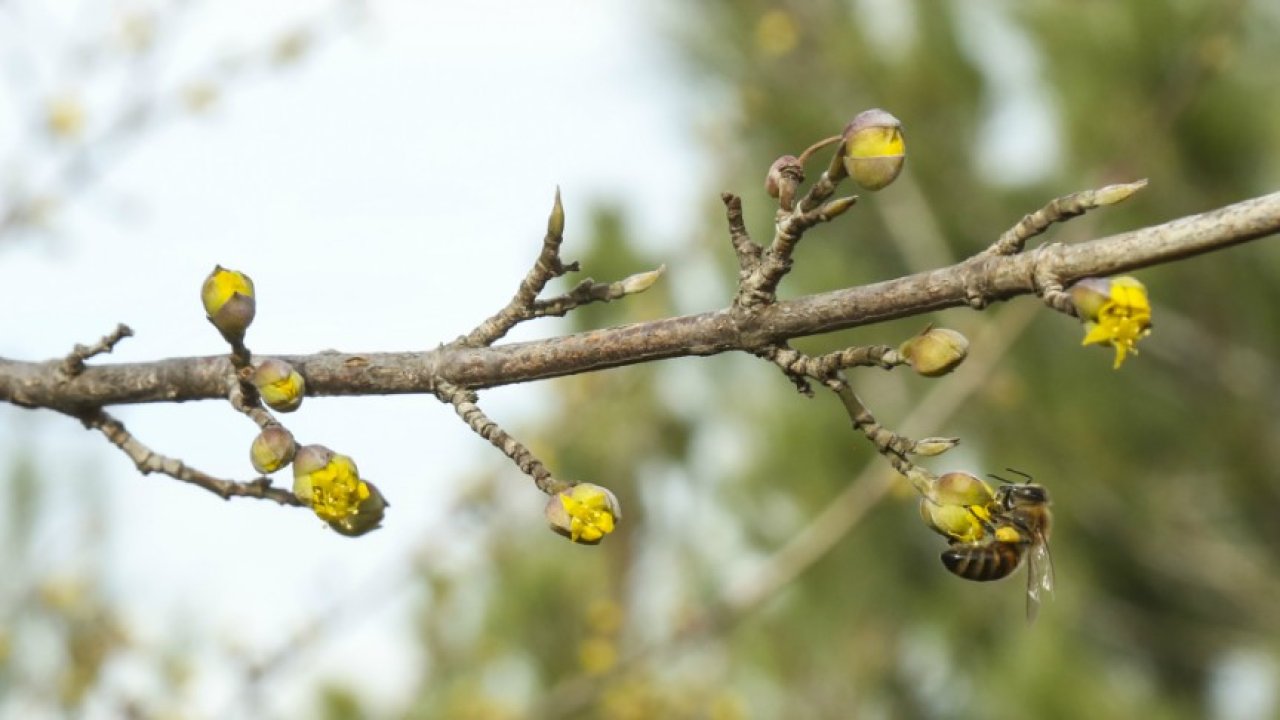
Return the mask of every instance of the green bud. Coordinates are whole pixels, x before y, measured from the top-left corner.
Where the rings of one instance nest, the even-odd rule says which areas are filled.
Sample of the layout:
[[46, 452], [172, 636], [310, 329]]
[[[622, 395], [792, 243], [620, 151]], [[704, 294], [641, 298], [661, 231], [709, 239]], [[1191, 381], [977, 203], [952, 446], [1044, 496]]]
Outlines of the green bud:
[[268, 358], [260, 363], [255, 369], [251, 379], [262, 399], [269, 407], [280, 412], [291, 412], [299, 409], [305, 394], [305, 379], [288, 362], [275, 358]]
[[296, 450], [295, 440], [290, 432], [280, 425], [270, 425], [259, 433], [252, 443], [250, 453], [251, 462], [256, 471], [264, 475], [273, 473], [289, 464], [293, 460]]
[[547, 235], [555, 237], [562, 237], [565, 223], [565, 216], [559, 188], [557, 187], [554, 200], [553, 209], [548, 221]]
[[959, 443], [959, 438], [935, 437], [930, 437], [916, 441], [912, 454], [923, 457], [932, 457], [940, 455], [953, 448]]
[[958, 331], [942, 328], [927, 328], [924, 332], [905, 341], [898, 347], [898, 352], [918, 374], [928, 377], [937, 377], [948, 373], [954, 369], [966, 358], [969, 345], [968, 340]]

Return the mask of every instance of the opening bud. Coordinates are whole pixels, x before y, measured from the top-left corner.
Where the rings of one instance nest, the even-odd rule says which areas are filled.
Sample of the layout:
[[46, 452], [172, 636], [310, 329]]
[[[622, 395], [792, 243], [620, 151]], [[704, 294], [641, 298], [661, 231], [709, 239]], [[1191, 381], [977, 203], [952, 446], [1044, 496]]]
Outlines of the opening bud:
[[953, 541], [964, 542], [975, 542], [985, 536], [987, 526], [991, 519], [991, 510], [996, 501], [993, 491], [983, 480], [967, 472], [950, 472], [937, 477], [919, 507], [922, 519], [931, 529]]
[[270, 425], [261, 431], [251, 444], [250, 453], [251, 462], [256, 471], [264, 475], [276, 472], [290, 463], [294, 458], [296, 451], [295, 441], [291, 433], [283, 427], [278, 425]]
[[1137, 354], [1136, 343], [1151, 333], [1151, 307], [1145, 286], [1135, 278], [1128, 276], [1119, 276], [1111, 278], [1086, 278], [1073, 285], [1069, 292], [1086, 331], [1082, 344], [1111, 345], [1115, 351], [1114, 368], [1119, 369], [1128, 353]]
[[843, 161], [846, 172], [862, 188], [872, 191], [877, 191], [891, 184], [899, 174], [905, 162], [905, 142], [901, 125], [897, 118], [883, 110], [876, 108], [859, 113], [845, 128], [843, 134]]
[[299, 408], [305, 394], [305, 379], [288, 362], [274, 358], [268, 358], [260, 363], [255, 369], [251, 379], [262, 399], [269, 407], [280, 412], [293, 412]]
[[603, 537], [614, 530], [617, 522], [621, 520], [620, 505], [615, 495], [606, 488], [589, 483], [580, 483], [550, 497], [544, 509], [545, 515], [552, 529], [576, 543], [597, 545]]
[[350, 457], [335, 453], [322, 445], [310, 445], [299, 449], [294, 459], [294, 494], [309, 505], [318, 517], [331, 525], [340, 524], [344, 534], [361, 534], [376, 527], [376, 522], [369, 526], [370, 519], [380, 521], [382, 509], [386, 504], [379, 493], [366, 482], [360, 479], [357, 467]]
[[241, 342], [247, 329], [252, 322], [256, 311], [253, 281], [244, 273], [216, 266], [203, 283], [202, 290], [202, 302], [208, 318], [228, 342], [234, 343]]
[[918, 374], [928, 377], [936, 377], [952, 372], [967, 356], [969, 342], [960, 332], [951, 329], [931, 327], [904, 342], [898, 347], [898, 352]]

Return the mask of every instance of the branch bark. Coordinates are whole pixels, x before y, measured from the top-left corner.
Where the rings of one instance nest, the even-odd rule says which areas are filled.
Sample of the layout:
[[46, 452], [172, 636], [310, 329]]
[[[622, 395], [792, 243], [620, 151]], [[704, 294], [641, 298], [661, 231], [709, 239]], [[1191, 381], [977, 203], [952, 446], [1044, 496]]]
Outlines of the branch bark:
[[[305, 376], [309, 396], [353, 396], [377, 394], [434, 393], [437, 377], [468, 390], [539, 380], [682, 356], [703, 356], [738, 350], [751, 351], [773, 343], [966, 305], [978, 305], [1041, 291], [1046, 277], [1065, 285], [1085, 277], [1110, 275], [1190, 257], [1280, 232], [1280, 192], [1276, 192], [1197, 215], [1073, 245], [1047, 245], [1016, 255], [980, 254], [955, 265], [887, 281], [783, 301], [758, 309], [732, 308], [581, 333], [538, 341], [483, 347], [451, 346], [423, 352], [353, 354], [334, 352], [282, 357]], [[93, 365], [71, 379], [59, 371], [62, 359], [34, 363], [0, 358], [0, 400], [25, 407], [44, 407], [70, 413], [110, 405], [226, 398], [232, 370], [228, 357], [220, 356], [163, 359], [155, 362]]]

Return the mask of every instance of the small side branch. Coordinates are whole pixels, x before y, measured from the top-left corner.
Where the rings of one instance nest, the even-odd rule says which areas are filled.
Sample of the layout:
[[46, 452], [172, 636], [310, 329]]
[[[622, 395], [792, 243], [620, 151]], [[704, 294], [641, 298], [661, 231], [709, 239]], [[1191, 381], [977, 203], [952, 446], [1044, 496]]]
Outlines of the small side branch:
[[512, 298], [502, 310], [484, 321], [470, 333], [459, 340], [460, 345], [472, 347], [488, 346], [504, 336], [517, 324], [532, 317], [531, 310], [537, 297], [550, 280], [579, 269], [577, 263], [563, 264], [560, 255], [560, 248], [563, 240], [564, 214], [560, 193], [557, 187], [552, 211], [548, 221], [547, 231], [538, 257]]
[[510, 435], [482, 412], [476, 403], [478, 396], [473, 392], [444, 381], [436, 383], [435, 393], [439, 399], [452, 405], [459, 416], [475, 432], [500, 450], [518, 466], [520, 470], [533, 479], [538, 488], [548, 495], [553, 495], [569, 487], [568, 483], [555, 479], [541, 461], [536, 458], [530, 450]]
[[133, 336], [133, 330], [121, 322], [110, 334], [103, 337], [95, 344], [88, 346], [77, 344], [71, 353], [66, 356], [62, 362], [61, 371], [66, 378], [74, 378], [84, 371], [86, 361], [95, 356], [111, 352], [117, 344], [125, 338]]
[[188, 466], [180, 460], [162, 455], [153, 451], [134, 437], [121, 422], [103, 410], [97, 409], [80, 414], [79, 418], [86, 428], [100, 431], [111, 443], [121, 449], [133, 462], [142, 474], [160, 473], [202, 488], [224, 499], [235, 497], [248, 497], [275, 501], [281, 505], [301, 507], [305, 505], [291, 492], [272, 486], [270, 478], [263, 476], [247, 482], [238, 482], [215, 477]]
[[1111, 185], [1102, 188], [1082, 191], [1054, 199], [1038, 210], [1025, 216], [1021, 221], [1001, 235], [983, 254], [1010, 255], [1021, 252], [1028, 240], [1043, 233], [1055, 223], [1064, 222], [1094, 209], [1124, 201], [1149, 184], [1146, 178], [1132, 183]]
[[654, 270], [635, 274], [621, 280], [610, 283], [599, 283], [590, 278], [585, 279], [566, 294], [552, 298], [534, 301], [525, 314], [524, 319], [552, 316], [562, 316], [574, 309], [583, 305], [599, 302], [608, 302], [643, 292], [651, 287], [665, 272], [667, 266], [661, 265]]

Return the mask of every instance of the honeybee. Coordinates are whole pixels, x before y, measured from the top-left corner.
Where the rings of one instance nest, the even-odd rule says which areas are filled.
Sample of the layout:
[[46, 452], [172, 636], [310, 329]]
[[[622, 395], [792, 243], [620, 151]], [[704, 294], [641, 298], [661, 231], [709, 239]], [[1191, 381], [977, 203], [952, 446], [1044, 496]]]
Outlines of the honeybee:
[[1025, 483], [1013, 483], [998, 476], [990, 476], [1004, 483], [994, 493], [995, 503], [989, 506], [990, 520], [979, 518], [986, 532], [977, 540], [966, 542], [953, 539], [952, 545], [940, 555], [944, 566], [959, 577], [976, 581], [992, 581], [1007, 577], [1017, 569], [1025, 557], [1028, 563], [1027, 584], [1027, 618], [1034, 621], [1042, 596], [1053, 590], [1054, 576], [1048, 543], [1052, 522], [1049, 496], [1045, 487], [1031, 482], [1031, 477], [1019, 471], [1008, 469], [1026, 478]]

